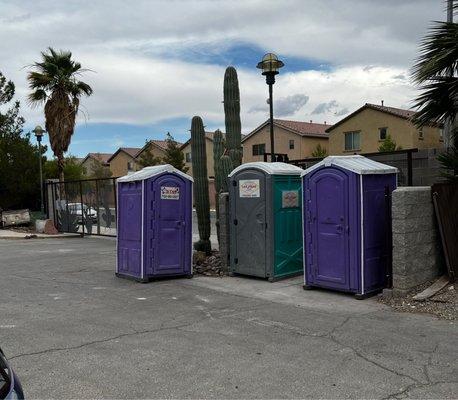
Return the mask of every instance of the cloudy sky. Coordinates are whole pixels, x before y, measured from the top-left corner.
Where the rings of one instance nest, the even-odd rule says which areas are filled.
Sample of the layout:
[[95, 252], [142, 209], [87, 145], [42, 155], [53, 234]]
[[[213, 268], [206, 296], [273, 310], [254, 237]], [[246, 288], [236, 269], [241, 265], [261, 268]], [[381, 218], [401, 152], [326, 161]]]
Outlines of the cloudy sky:
[[379, 103], [383, 98], [386, 106], [409, 107], [415, 91], [410, 82], [409, 70], [416, 56], [419, 42], [433, 20], [445, 20], [445, 2], [441, 0], [200, 0], [136, 1], [100, 0], [0, 0], [0, 71], [15, 82], [27, 129], [43, 123], [42, 109], [31, 109], [24, 100], [28, 91], [25, 77], [29, 65], [40, 58], [40, 52], [49, 46], [72, 51], [75, 59], [94, 72], [87, 72], [83, 78], [95, 89], [92, 97], [83, 100], [77, 126], [70, 149], [71, 154], [83, 156], [88, 152], [114, 152], [118, 146], [141, 147], [148, 138], [162, 139], [168, 130], [181, 142], [189, 137], [190, 121], [193, 115], [201, 115], [208, 130], [224, 127], [222, 92], [224, 70], [229, 64], [237, 67], [241, 94], [242, 133], [247, 133], [267, 119], [267, 85], [255, 66], [264, 53], [274, 51], [285, 62], [274, 88], [276, 118], [333, 123], [367, 102]]

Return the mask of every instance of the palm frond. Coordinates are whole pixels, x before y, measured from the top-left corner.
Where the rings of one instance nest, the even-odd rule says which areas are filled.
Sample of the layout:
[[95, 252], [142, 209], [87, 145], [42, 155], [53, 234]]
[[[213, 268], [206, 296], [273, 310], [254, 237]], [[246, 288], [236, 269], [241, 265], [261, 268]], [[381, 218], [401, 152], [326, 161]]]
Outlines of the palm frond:
[[42, 89], [38, 89], [28, 94], [27, 99], [28, 102], [30, 106], [34, 107], [46, 101], [47, 97], [46, 91]]
[[452, 122], [454, 121], [458, 112], [458, 78], [437, 76], [429, 81], [431, 83], [421, 86], [422, 93], [415, 100], [414, 107], [418, 109], [413, 118], [413, 122], [418, 126], [423, 126], [432, 122], [439, 123], [443, 123], [448, 119]]
[[458, 150], [456, 147], [452, 147], [446, 152], [438, 155], [437, 159], [441, 165], [442, 170], [441, 175], [445, 177], [447, 180], [458, 183], [458, 175], [455, 174], [455, 171], [458, 171]]
[[458, 23], [435, 22], [435, 24], [431, 29], [431, 33], [426, 36], [423, 40], [420, 47], [420, 55], [412, 69], [412, 75], [415, 82], [420, 84], [438, 75], [443, 76], [456, 74], [458, 71]]

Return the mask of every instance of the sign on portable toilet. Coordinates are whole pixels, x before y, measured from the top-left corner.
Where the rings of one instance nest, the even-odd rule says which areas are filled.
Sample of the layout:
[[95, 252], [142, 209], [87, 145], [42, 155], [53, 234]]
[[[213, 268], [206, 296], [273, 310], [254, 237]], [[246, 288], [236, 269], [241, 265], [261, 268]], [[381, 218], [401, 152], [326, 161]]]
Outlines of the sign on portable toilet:
[[304, 290], [315, 286], [340, 291], [355, 293], [355, 298], [364, 298], [384, 288], [391, 275], [391, 193], [397, 186], [397, 168], [380, 163], [358, 155], [350, 156], [329, 156], [303, 172], [304, 237]]
[[293, 275], [301, 274], [303, 270], [302, 260], [301, 195], [301, 180], [300, 176], [302, 169], [285, 163], [254, 162], [243, 164], [232, 171], [229, 175], [230, 231], [230, 272], [240, 274], [267, 278], [271, 281]]
[[137, 172], [117, 179], [118, 223], [116, 276], [128, 278], [143, 282], [156, 278], [170, 276], [192, 276], [192, 178], [170, 165], [162, 165], [144, 168]]

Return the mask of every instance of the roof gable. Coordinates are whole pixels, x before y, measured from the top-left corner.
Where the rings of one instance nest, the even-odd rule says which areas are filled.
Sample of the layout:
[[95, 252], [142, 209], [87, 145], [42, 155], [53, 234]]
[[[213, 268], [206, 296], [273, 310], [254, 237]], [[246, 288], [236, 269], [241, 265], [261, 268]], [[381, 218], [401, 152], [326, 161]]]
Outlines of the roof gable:
[[[394, 116], [406, 120], [411, 120], [415, 113], [415, 111], [411, 110], [385, 106], [367, 103], [361, 107], [356, 110], [352, 113], [348, 115], [344, 118], [328, 128], [326, 131], [328, 133], [366, 109], [370, 109]], [[431, 122], [431, 125], [438, 125], [437, 123]]]
[[134, 159], [136, 155], [141, 149], [142, 148], [134, 148], [120, 147], [108, 160], [108, 162], [110, 162], [121, 152], [122, 152]]
[[[205, 135], [206, 139], [212, 142], [213, 142], [214, 132], [205, 132]], [[181, 150], [189, 144], [191, 140], [191, 138], [190, 137], [187, 141], [182, 144], [180, 148]], [[223, 132], [222, 131], [223, 137], [225, 137], [225, 133]]]
[[91, 158], [104, 164], [108, 164], [108, 161], [113, 154], [111, 153], [88, 153], [86, 157], [80, 160], [81, 165], [82, 164], [86, 162], [89, 158]]

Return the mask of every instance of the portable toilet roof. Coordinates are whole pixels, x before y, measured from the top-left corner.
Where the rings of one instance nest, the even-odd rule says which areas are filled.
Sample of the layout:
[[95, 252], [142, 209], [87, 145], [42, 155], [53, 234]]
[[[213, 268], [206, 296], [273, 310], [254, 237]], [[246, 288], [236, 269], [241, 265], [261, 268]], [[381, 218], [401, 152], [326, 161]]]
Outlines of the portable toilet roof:
[[302, 169], [291, 164], [284, 163], [280, 162], [272, 162], [274, 163], [266, 162], [251, 162], [242, 164], [233, 170], [228, 176], [229, 177], [233, 176], [240, 171], [246, 169], [257, 169], [262, 171], [270, 175], [301, 175]]
[[116, 182], [123, 182], [140, 181], [145, 180], [157, 175], [164, 173], [173, 173], [181, 176], [193, 182], [193, 178], [169, 164], [160, 165], [147, 167], [146, 167], [141, 170], [131, 174], [118, 178]]
[[321, 167], [325, 167], [336, 166], [360, 175], [373, 174], [394, 174], [398, 173], [398, 169], [394, 167], [375, 161], [360, 155], [349, 155], [347, 156], [328, 156], [321, 161], [303, 171], [302, 172], [302, 176], [306, 175], [315, 170]]

